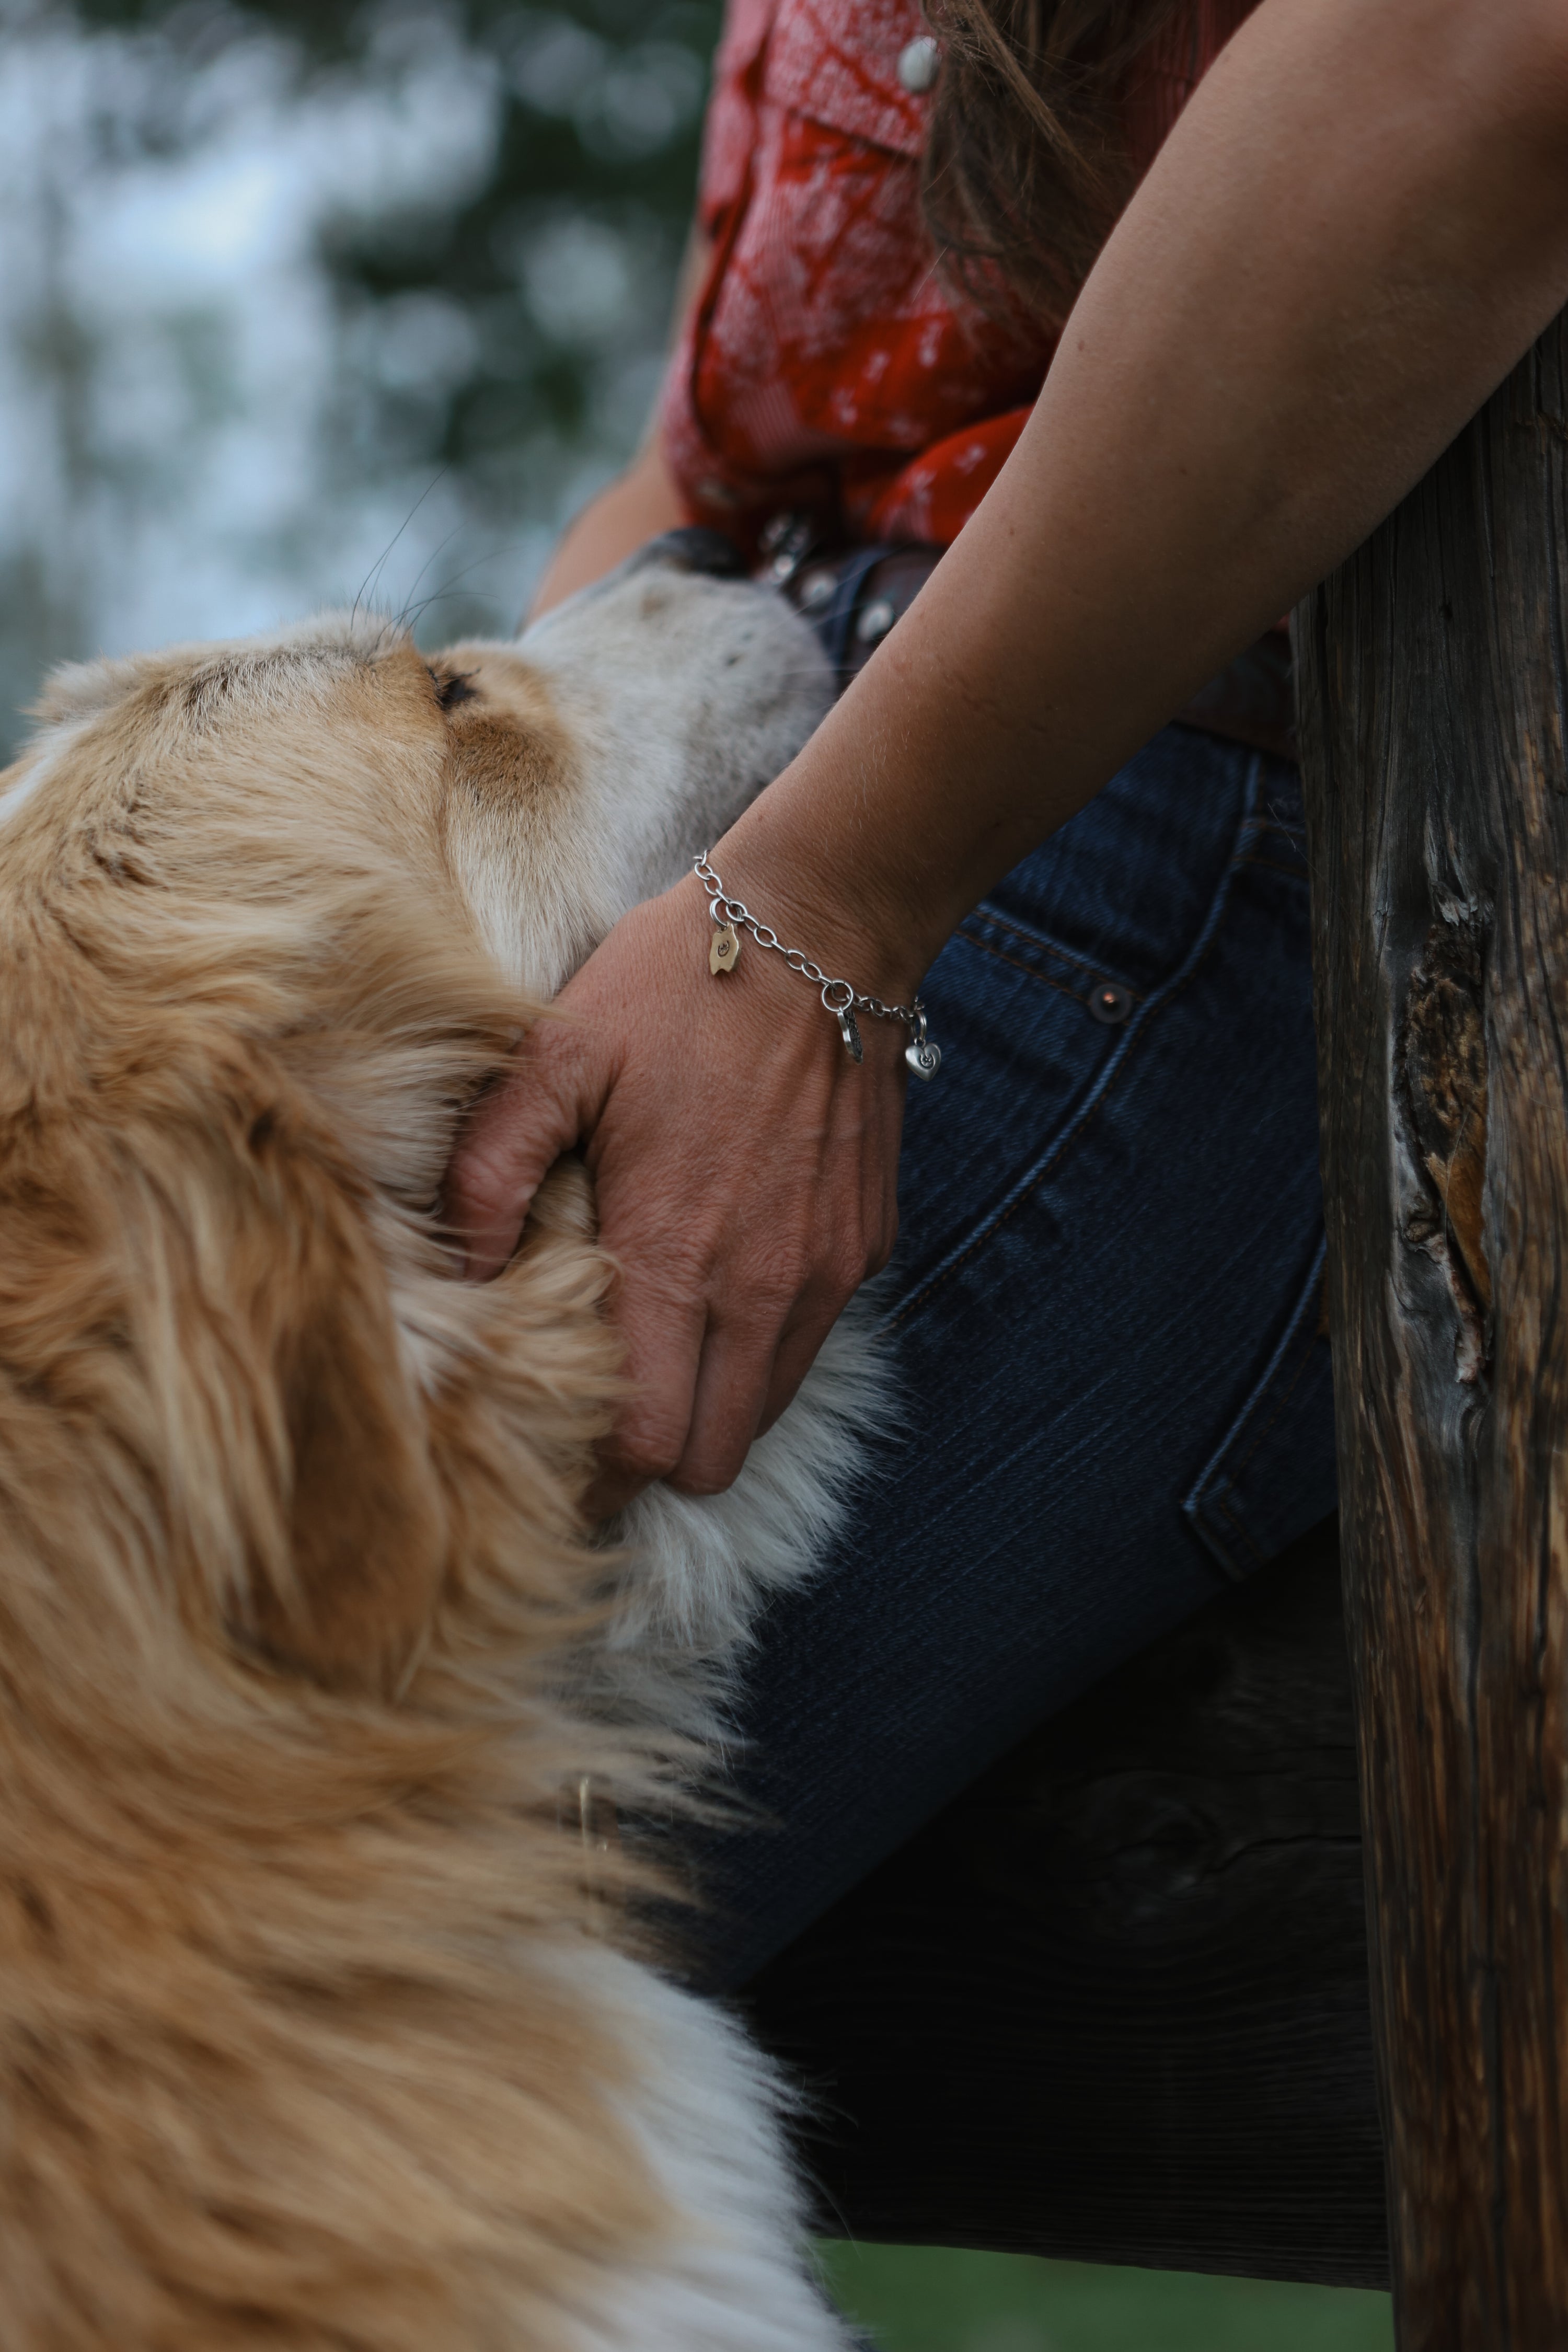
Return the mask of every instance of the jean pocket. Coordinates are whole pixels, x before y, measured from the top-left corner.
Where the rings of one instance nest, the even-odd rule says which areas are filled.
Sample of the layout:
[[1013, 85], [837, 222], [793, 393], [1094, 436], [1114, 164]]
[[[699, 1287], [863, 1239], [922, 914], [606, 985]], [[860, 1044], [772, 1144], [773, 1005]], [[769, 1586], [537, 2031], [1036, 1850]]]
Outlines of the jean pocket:
[[1131, 986], [1108, 959], [1095, 963], [1015, 918], [1004, 918], [989, 901], [982, 903], [960, 926], [960, 937], [996, 962], [1040, 982], [1074, 1000], [1102, 1026], [1121, 1026], [1143, 1000], [1143, 992]]
[[1184, 1501], [1184, 1510], [1194, 1531], [1226, 1574], [1240, 1581], [1334, 1510], [1337, 1494], [1332, 1392], [1324, 1287], [1326, 1244], [1320, 1227], [1307, 1272], [1283, 1332], [1268, 1353], [1246, 1401]]

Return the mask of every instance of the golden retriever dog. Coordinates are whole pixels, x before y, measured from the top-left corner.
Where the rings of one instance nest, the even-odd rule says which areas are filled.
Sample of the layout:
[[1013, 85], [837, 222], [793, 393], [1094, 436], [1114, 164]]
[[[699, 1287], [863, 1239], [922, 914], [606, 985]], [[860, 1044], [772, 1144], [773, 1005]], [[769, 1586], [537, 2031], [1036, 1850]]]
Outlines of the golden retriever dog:
[[810, 1570], [853, 1463], [856, 1403], [875, 1372], [846, 1326], [731, 1493], [702, 1502], [650, 1491], [606, 1541], [582, 1523], [592, 1453], [616, 1397], [616, 1356], [584, 1178], [556, 1171], [505, 1275], [465, 1285], [434, 1207], [463, 1108], [546, 1000], [627, 906], [673, 880], [803, 741], [830, 698], [827, 668], [805, 625], [770, 593], [696, 571], [678, 534], [511, 642], [464, 644], [428, 660], [385, 622], [339, 614], [262, 638], [64, 669], [49, 687], [36, 740], [0, 782], [0, 2339], [13, 2352], [819, 2352], [847, 2340], [813, 2278], [782, 2132], [783, 2091], [731, 2017], [682, 1988], [637, 1925], [637, 1851], [594, 1834], [607, 1805], [637, 1819], [674, 1802], [762, 1597]]

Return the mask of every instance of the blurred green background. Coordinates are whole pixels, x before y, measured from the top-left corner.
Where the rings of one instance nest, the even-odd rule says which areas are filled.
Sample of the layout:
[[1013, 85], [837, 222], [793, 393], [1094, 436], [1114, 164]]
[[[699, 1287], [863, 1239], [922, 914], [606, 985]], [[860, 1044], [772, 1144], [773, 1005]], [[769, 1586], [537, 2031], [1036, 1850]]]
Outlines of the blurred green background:
[[[15, 742], [43, 669], [56, 659], [251, 629], [366, 591], [384, 609], [411, 613], [424, 639], [514, 625], [562, 520], [636, 447], [653, 400], [696, 173], [700, 120], [721, 0], [576, 0], [524, 7], [496, 0], [0, 0], [0, 756]], [[1392, 2342], [1384, 2298], [928, 2251], [832, 2246], [824, 2263], [844, 2305], [889, 2352], [1379, 2352]]]
[[834, 2243], [820, 2248], [826, 2278], [842, 2306], [884, 2352], [1392, 2352], [1394, 2340], [1389, 2297], [1377, 2294], [1095, 2266], [965, 2252]]

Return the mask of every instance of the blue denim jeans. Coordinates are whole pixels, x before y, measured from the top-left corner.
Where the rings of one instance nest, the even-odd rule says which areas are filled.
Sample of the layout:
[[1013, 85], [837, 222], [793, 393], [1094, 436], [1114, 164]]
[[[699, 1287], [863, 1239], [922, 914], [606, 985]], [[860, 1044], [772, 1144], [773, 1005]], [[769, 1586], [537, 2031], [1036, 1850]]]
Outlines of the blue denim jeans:
[[1295, 769], [1194, 730], [1172, 726], [1147, 746], [1096, 800], [1005, 879], [951, 940], [922, 991], [944, 1061], [934, 1083], [911, 1085], [900, 1173], [901, 1237], [877, 1296], [904, 1395], [905, 1430], [876, 1441], [874, 1471], [826, 1573], [766, 1617], [749, 1675], [736, 1779], [751, 1825], [703, 1838], [699, 1861], [708, 1979], [737, 1986], [1035, 1724], [1334, 1509], [1335, 1481], [1318, 1160], [1307, 888], [1300, 791]]

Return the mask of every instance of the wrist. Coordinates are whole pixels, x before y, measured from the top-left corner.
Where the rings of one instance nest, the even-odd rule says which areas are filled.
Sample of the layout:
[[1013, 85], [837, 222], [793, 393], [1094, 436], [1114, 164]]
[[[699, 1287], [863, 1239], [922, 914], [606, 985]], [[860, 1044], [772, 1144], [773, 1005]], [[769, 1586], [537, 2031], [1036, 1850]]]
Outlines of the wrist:
[[709, 854], [727, 895], [742, 899], [757, 920], [773, 929], [784, 949], [798, 948], [827, 975], [889, 1003], [910, 1005], [952, 924], [940, 918], [921, 919], [907, 894], [837, 828], [802, 822], [804, 812], [787, 806], [786, 775], [744, 814]]
[[[810, 967], [800, 975], [816, 986], [841, 982], [857, 996], [875, 997], [889, 1006], [911, 1004], [919, 991], [923, 964], [906, 940], [858, 895], [813, 857], [793, 862], [770, 854], [774, 847], [727, 837], [710, 856], [710, 877], [718, 876], [724, 900], [743, 902], [746, 913], [763, 932], [759, 941], [771, 963], [775, 958], [766, 934], [777, 939], [778, 950]], [[712, 882], [699, 877], [711, 900]]]
[[865, 1024], [898, 1031], [905, 1042], [905, 1060], [920, 1077], [931, 1078], [941, 1066], [941, 1051], [929, 1036], [927, 1014], [913, 984], [887, 992], [860, 986], [842, 970], [825, 969], [797, 940], [790, 943], [727, 885], [708, 854], [694, 858], [694, 874], [707, 899], [712, 929], [710, 945], [710, 971], [719, 976], [738, 971], [742, 939], [752, 937], [764, 967], [776, 957], [789, 972], [818, 992], [822, 1008], [836, 1023], [843, 1046], [855, 1066], [866, 1059]]

